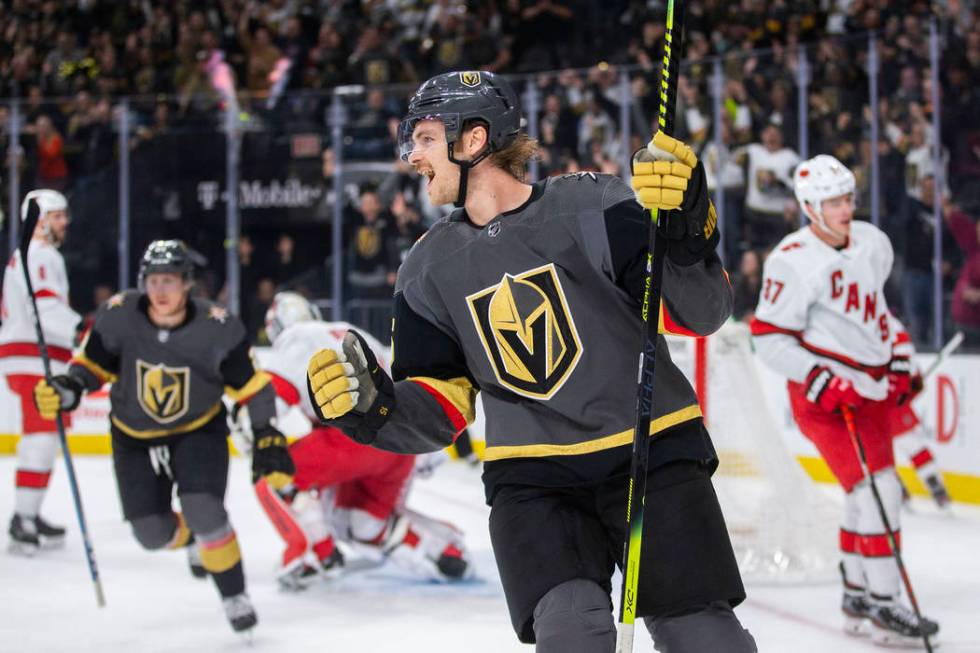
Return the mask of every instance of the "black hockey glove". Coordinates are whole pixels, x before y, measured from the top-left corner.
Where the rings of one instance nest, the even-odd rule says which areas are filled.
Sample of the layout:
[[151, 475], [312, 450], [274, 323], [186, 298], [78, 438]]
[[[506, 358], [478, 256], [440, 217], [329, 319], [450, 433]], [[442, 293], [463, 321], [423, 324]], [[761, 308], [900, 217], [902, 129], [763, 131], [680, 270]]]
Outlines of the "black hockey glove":
[[342, 345], [342, 353], [327, 348], [318, 352], [309, 361], [307, 380], [309, 397], [319, 419], [330, 426], [334, 426], [359, 443], [371, 444], [395, 407], [394, 384], [389, 376], [380, 365], [364, 339], [355, 330], [349, 330], [345, 336]]
[[41, 379], [34, 388], [34, 401], [40, 415], [44, 420], [54, 420], [59, 411], [72, 411], [79, 405], [84, 389], [82, 383], [68, 375], [58, 375], [47, 379]]
[[632, 182], [638, 201], [646, 208], [673, 212], [666, 216], [661, 213], [658, 224], [658, 234], [668, 239], [667, 255], [676, 265], [689, 266], [708, 257], [715, 249], [720, 239], [715, 210], [708, 196], [704, 168], [688, 145], [658, 131], [649, 145], [637, 151], [631, 160]]
[[276, 490], [286, 487], [292, 483], [292, 477], [295, 472], [295, 466], [290, 456], [285, 436], [273, 426], [267, 425], [256, 429], [252, 452], [252, 481], [254, 485], [261, 477], [265, 477], [269, 485]]

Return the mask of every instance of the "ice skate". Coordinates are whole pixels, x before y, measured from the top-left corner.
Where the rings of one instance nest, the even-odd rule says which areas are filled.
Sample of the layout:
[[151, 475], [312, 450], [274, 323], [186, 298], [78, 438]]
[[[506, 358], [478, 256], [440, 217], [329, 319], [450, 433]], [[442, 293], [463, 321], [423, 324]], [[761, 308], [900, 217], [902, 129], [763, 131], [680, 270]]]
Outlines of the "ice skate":
[[345, 572], [345, 560], [339, 549], [334, 548], [333, 552], [325, 560], [317, 560], [311, 553], [295, 560], [292, 564], [282, 569], [277, 576], [277, 580], [282, 590], [291, 592], [300, 591], [308, 587], [319, 579], [329, 580], [337, 578]]
[[247, 632], [257, 624], [257, 615], [246, 593], [242, 593], [234, 596], [223, 598], [222, 603], [226, 616], [234, 632], [243, 633]]
[[947, 512], [950, 510], [951, 499], [945, 486], [941, 478], [937, 475], [930, 475], [925, 478], [925, 483], [934, 501], [942, 511]]
[[23, 556], [32, 557], [37, 551], [40, 548], [41, 544], [36, 523], [34, 519], [15, 514], [11, 519], [8, 531], [10, 538], [8, 549], [10, 553]]
[[47, 523], [42, 517], [38, 516], [34, 518], [34, 522], [39, 539], [41, 548], [48, 549], [60, 548], [64, 546], [66, 529], [63, 527]]
[[844, 625], [845, 634], [860, 637], [866, 637], [870, 635], [870, 621], [872, 606], [865, 595], [844, 593], [841, 608], [845, 618]]
[[870, 616], [872, 641], [877, 645], [896, 648], [918, 648], [923, 647], [922, 635], [928, 635], [933, 646], [939, 645], [931, 640], [939, 631], [939, 624], [924, 617], [919, 621], [913, 611], [909, 608], [892, 601], [872, 604]]

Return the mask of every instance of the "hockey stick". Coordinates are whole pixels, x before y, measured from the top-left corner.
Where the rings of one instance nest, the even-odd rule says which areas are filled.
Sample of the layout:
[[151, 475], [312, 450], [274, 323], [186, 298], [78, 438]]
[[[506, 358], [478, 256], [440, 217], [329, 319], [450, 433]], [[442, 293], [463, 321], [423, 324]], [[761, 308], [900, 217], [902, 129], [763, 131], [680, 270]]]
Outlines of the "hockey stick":
[[[663, 270], [666, 251], [666, 239], [657, 237], [657, 228], [661, 217], [657, 208], [651, 211], [646, 277], [642, 313], [646, 325], [637, 390], [637, 409], [631, 459], [631, 469], [626, 510], [627, 536], [624, 545], [620, 614], [617, 629], [616, 653], [629, 653], [633, 649], [634, 629], [636, 615], [649, 448], [649, 432], [661, 302]], [[672, 134], [682, 40], [684, 6], [682, 0], [668, 0], [658, 116], [658, 128], [666, 134]]]
[[921, 374], [923, 381], [935, 372], [956, 349], [960, 346], [964, 339], [964, 335], [962, 331], [958, 331], [938, 353], [936, 358], [929, 367]]
[[[29, 246], [40, 215], [40, 208], [36, 199], [29, 194], [26, 203], [26, 213], [22, 210], [23, 231], [20, 236], [19, 250], [27, 292], [31, 303], [37, 340], [45, 377], [49, 382], [52, 376], [49, 356], [42, 329], [28, 263]], [[56, 425], [75, 508], [86, 554], [87, 563], [94, 587], [98, 607], [104, 607], [106, 603], [96, 564], [94, 549], [89, 536], [72, 459], [69, 449], [61, 412], [56, 415]]]
[[[902, 558], [895, 534], [890, 524], [875, 480], [869, 469], [863, 444], [857, 431], [851, 406], [843, 405], [842, 411], [849, 435], [857, 453], [862, 472], [868, 480], [878, 511], [886, 532], [892, 553], [897, 565], [903, 583], [921, 629], [922, 617], [913, 589], [912, 585]], [[927, 652], [932, 653], [933, 651], [928, 635], [923, 632], [922, 637]]]

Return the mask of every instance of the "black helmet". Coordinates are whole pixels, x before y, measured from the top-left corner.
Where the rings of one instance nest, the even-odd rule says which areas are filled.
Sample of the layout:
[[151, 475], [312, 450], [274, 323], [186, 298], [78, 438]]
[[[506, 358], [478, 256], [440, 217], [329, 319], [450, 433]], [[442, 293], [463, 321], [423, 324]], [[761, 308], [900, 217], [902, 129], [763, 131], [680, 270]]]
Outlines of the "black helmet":
[[501, 77], [486, 71], [464, 71], [439, 74], [422, 84], [409, 102], [409, 109], [399, 128], [399, 155], [406, 162], [413, 148], [412, 134], [418, 121], [428, 119], [440, 119], [445, 127], [450, 159], [457, 163], [452, 155], [452, 147], [466, 125], [472, 121], [481, 121], [488, 129], [489, 147], [471, 166], [491, 152], [500, 150], [513, 142], [520, 130], [521, 115], [518, 97], [511, 85]]
[[140, 264], [138, 282], [140, 290], [144, 290], [146, 277], [153, 273], [178, 273], [186, 280], [192, 279], [193, 264], [187, 247], [182, 240], [171, 240], [156, 240], [150, 243], [143, 255]]

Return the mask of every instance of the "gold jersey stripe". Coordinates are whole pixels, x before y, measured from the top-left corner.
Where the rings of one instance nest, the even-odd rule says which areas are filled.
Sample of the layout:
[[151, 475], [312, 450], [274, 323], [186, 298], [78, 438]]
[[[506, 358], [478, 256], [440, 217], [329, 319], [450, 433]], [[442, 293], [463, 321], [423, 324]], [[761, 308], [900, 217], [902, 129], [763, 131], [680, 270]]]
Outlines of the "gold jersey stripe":
[[[633, 443], [633, 428], [618, 433], [583, 442], [568, 445], [546, 444], [499, 446], [487, 446], [484, 455], [484, 461], [490, 461], [514, 458], [523, 458], [588, 454]], [[697, 403], [652, 420], [650, 424], [650, 436], [666, 429], [701, 416], [701, 411]]]
[[220, 411], [223, 405], [220, 399], [216, 404], [198, 418], [190, 422], [167, 429], [141, 430], [135, 429], [125, 424], [114, 415], [110, 415], [111, 422], [125, 434], [138, 439], [147, 439], [185, 433], [199, 428], [214, 418]]
[[73, 356], [71, 363], [79, 364], [95, 376], [103, 383], [113, 383], [117, 381], [118, 376], [106, 370], [88, 357], [81, 350]]
[[235, 402], [240, 402], [245, 401], [253, 396], [269, 383], [272, 380], [268, 373], [260, 370], [255, 373], [247, 383], [237, 390], [229, 386], [224, 386], [225, 394]]
[[409, 381], [416, 381], [428, 385], [438, 392], [456, 408], [463, 417], [467, 425], [472, 424], [475, 419], [475, 403], [476, 393], [470, 381], [464, 377], [458, 377], [447, 380], [438, 379], [431, 377], [417, 376], [419, 377], [409, 377]]

